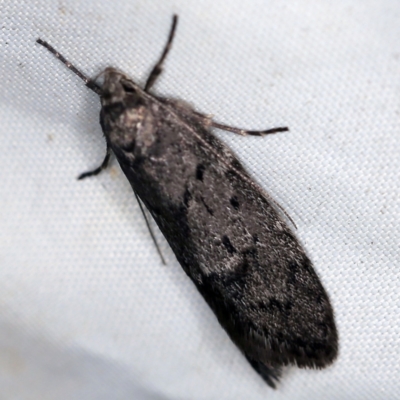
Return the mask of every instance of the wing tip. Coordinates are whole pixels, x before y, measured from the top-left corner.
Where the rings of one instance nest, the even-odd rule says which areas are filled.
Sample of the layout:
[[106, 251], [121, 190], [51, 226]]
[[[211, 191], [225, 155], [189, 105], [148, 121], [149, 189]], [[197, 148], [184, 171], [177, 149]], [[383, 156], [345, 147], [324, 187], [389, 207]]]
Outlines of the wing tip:
[[277, 384], [279, 382], [281, 375], [281, 367], [270, 367], [259, 361], [252, 360], [248, 355], [244, 355], [250, 364], [253, 368], [271, 388], [276, 389]]

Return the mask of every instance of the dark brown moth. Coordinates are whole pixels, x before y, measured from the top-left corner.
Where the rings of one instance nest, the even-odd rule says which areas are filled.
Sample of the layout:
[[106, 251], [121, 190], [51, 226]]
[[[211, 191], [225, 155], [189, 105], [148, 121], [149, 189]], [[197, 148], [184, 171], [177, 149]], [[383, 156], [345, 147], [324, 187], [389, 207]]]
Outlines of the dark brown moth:
[[104, 80], [101, 85], [85, 76], [52, 47], [41, 39], [37, 40], [83, 80], [88, 87], [99, 95], [101, 103], [100, 121], [107, 143], [106, 158], [96, 170], [81, 174], [80, 179], [97, 174], [107, 166], [112, 150], [129, 181], [136, 196], [144, 203], [172, 248], [179, 262], [205, 299], [230, 337], [255, 369], [271, 387], [275, 387], [282, 366], [294, 364], [300, 367], [321, 368], [333, 363], [338, 351], [338, 337], [332, 309], [327, 294], [302, 247], [278, 211], [275, 204], [252, 179], [232, 151], [211, 133], [210, 128], [214, 127], [243, 135], [263, 135], [286, 131], [288, 128], [275, 128], [263, 131], [249, 131], [222, 125], [178, 100], [156, 96], [149, 91], [162, 71], [162, 65], [171, 47], [178, 16], [174, 16], [169, 38], [160, 59], [152, 71], [143, 90], [126, 75], [114, 68], [107, 68], [101, 74]]

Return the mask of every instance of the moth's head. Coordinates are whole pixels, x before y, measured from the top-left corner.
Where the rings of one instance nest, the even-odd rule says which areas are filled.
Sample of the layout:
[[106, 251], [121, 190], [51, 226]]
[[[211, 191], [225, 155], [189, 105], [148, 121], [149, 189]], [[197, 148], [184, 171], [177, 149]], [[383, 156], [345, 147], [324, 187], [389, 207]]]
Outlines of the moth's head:
[[117, 126], [121, 129], [132, 128], [142, 121], [144, 114], [146, 114], [146, 105], [142, 89], [135, 84], [132, 80], [123, 73], [113, 68], [107, 68], [101, 74], [103, 77], [103, 83], [101, 87], [102, 92], [100, 96], [102, 106], [101, 119], [104, 131], [108, 131]]
[[103, 105], [119, 102], [127, 101], [133, 105], [137, 100], [137, 99], [141, 97], [140, 92], [140, 88], [126, 75], [120, 71], [114, 68], [110, 67], [104, 70], [100, 75], [103, 79], [101, 100]]
[[102, 106], [100, 117], [100, 121], [104, 132], [110, 142], [116, 148], [135, 149], [145, 148], [149, 146], [154, 142], [155, 138], [153, 130], [153, 118], [147, 104], [148, 100], [142, 89], [134, 83], [131, 79], [121, 72], [113, 68], [107, 68], [102, 72], [103, 80], [100, 97]]

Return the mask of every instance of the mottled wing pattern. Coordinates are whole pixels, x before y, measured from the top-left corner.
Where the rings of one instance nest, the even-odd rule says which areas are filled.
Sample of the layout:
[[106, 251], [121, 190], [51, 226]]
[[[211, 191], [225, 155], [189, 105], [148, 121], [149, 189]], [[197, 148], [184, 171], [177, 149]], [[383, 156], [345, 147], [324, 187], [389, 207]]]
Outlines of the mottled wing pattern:
[[[141, 149], [130, 148], [126, 152], [120, 143], [113, 148], [123, 169], [134, 189], [147, 206], [174, 251], [176, 257], [215, 313], [219, 321], [256, 370], [270, 383], [279, 375], [279, 366], [296, 363], [299, 367], [323, 367], [332, 362], [337, 355], [337, 334], [328, 297], [311, 264], [298, 241], [267, 198], [249, 176], [233, 153], [209, 131], [206, 119], [201, 119], [186, 105], [170, 100], [151, 98], [143, 94], [149, 126], [154, 130], [154, 143], [146, 149], [146, 158]], [[147, 129], [144, 123], [140, 129]]]

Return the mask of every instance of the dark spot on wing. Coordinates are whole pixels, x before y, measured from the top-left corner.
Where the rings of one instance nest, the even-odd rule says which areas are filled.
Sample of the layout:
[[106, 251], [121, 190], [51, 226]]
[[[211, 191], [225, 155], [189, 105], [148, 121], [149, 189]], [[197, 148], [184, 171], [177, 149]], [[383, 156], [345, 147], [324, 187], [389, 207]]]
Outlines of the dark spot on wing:
[[202, 181], [203, 181], [203, 177], [205, 169], [205, 166], [203, 164], [199, 164], [198, 166], [197, 164], [196, 173], [196, 179]]
[[214, 215], [214, 212], [208, 205], [205, 201], [203, 197], [201, 196], [200, 198], [208, 213], [212, 216]]
[[230, 202], [230, 203], [235, 210], [238, 210], [239, 208], [239, 204], [240, 206], [237, 196], [236, 197], [235, 195], [231, 197]]
[[222, 238], [222, 242], [225, 247], [226, 247], [227, 251], [231, 254], [236, 253], [237, 251], [231, 243], [229, 238], [227, 237], [229, 236], [224, 235]]
[[189, 202], [191, 201], [192, 197], [192, 196], [188, 188], [186, 188], [184, 194], [183, 202], [186, 209], [187, 208], [189, 207]]

